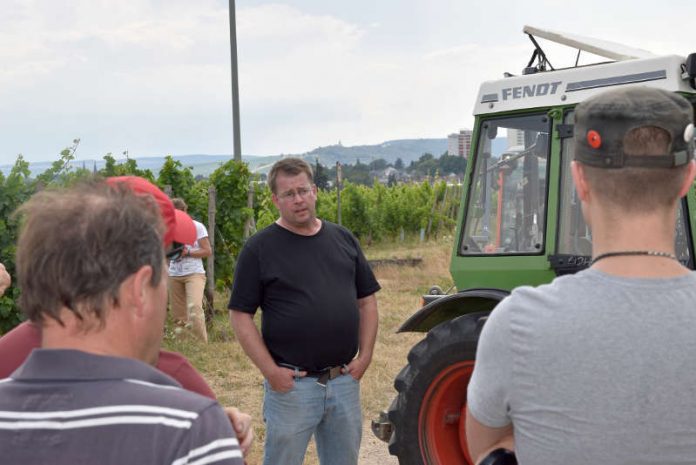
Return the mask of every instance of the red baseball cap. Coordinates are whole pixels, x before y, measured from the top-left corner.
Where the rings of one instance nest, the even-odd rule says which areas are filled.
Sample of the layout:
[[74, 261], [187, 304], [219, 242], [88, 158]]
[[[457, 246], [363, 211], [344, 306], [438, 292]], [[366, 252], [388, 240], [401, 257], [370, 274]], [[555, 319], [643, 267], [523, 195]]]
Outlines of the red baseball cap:
[[143, 178], [135, 176], [119, 176], [107, 178], [106, 181], [108, 185], [124, 184], [133, 191], [139, 194], [144, 194], [151, 195], [158, 204], [166, 229], [163, 239], [166, 247], [174, 242], [192, 245], [196, 240], [196, 229], [193, 221], [188, 214], [175, 208], [170, 198], [161, 190], [155, 185]]

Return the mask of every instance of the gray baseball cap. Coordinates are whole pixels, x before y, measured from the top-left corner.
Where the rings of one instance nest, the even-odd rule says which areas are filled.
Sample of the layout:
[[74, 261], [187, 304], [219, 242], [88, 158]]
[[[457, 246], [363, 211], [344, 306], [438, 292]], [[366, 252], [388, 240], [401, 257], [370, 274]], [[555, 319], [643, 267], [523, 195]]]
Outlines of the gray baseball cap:
[[[576, 107], [574, 132], [575, 144], [574, 156], [576, 160], [588, 165], [605, 168], [639, 167], [650, 168], [668, 168], [684, 165], [694, 157], [694, 140], [693, 105], [683, 97], [675, 93], [659, 89], [646, 87], [629, 87], [604, 92], [582, 102]], [[670, 134], [671, 140], [669, 152], [640, 156], [628, 156], [623, 151], [624, 138], [631, 130], [651, 126], [662, 128]]]

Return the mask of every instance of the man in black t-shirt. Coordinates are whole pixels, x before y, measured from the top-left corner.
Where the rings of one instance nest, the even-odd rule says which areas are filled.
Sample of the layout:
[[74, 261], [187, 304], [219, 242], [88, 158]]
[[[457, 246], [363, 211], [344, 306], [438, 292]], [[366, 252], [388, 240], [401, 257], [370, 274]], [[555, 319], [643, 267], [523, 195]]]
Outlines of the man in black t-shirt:
[[[250, 238], [239, 256], [229, 308], [232, 325], [244, 350], [265, 377], [264, 419], [267, 424], [264, 465], [301, 465], [311, 436], [315, 436], [321, 465], [356, 465], [362, 429], [359, 394], [359, 381], [370, 363], [377, 331], [378, 320], [375, 294], [380, 288], [355, 238], [346, 228], [315, 218], [316, 187], [313, 183], [311, 167], [303, 159], [287, 158], [275, 163], [269, 174], [269, 183], [280, 217], [276, 222]], [[258, 307], [263, 311], [261, 334], [254, 323], [253, 317]]]

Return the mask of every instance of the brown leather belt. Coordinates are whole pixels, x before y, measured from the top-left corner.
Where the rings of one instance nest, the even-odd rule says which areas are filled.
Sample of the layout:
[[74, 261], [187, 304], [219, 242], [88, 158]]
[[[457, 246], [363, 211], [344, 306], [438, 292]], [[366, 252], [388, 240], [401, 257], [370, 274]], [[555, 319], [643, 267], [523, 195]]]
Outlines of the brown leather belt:
[[297, 372], [302, 371], [306, 371], [306, 377], [310, 377], [317, 378], [317, 383], [325, 387], [328, 382], [329, 381], [337, 378], [343, 374], [342, 370], [346, 367], [346, 365], [342, 365], [330, 367], [317, 371], [305, 370], [299, 367], [296, 367], [292, 365], [283, 363], [279, 363], [279, 365], [289, 368], [293, 369]]
[[307, 372], [307, 376], [312, 377], [317, 377], [317, 383], [325, 387], [329, 380], [330, 381], [342, 375], [342, 370], [343, 366], [334, 366], [318, 372]]

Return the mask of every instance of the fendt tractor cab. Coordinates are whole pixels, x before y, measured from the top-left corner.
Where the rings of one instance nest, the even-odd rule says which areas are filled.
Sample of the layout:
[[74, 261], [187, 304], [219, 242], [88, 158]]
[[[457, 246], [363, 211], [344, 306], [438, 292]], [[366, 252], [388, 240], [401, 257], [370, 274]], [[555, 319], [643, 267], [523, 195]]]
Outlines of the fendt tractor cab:
[[[393, 383], [398, 393], [388, 412], [373, 422], [373, 432], [388, 443], [390, 453], [397, 456], [401, 465], [441, 464], [445, 465], [472, 464], [467, 452], [464, 422], [467, 385], [473, 369], [478, 336], [490, 311], [516, 286], [544, 284], [561, 274], [577, 272], [589, 265], [592, 249], [591, 232], [584, 222], [569, 170], [573, 154], [573, 113], [575, 104], [615, 86], [650, 86], [680, 93], [696, 104], [696, 53], [687, 56], [657, 56], [613, 43], [526, 27], [524, 31], [534, 44], [533, 55], [522, 75], [482, 83], [474, 109], [475, 124], [450, 268], [458, 293], [426, 296], [429, 302], [406, 321], [398, 331], [427, 332], [427, 336], [410, 351], [407, 364]], [[694, 231], [696, 227], [696, 195], [693, 188], [682, 202], [676, 229], [676, 249], [679, 261], [694, 270]], [[553, 70], [536, 37], [578, 49], [612, 60], [604, 63]]]

